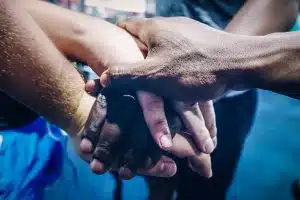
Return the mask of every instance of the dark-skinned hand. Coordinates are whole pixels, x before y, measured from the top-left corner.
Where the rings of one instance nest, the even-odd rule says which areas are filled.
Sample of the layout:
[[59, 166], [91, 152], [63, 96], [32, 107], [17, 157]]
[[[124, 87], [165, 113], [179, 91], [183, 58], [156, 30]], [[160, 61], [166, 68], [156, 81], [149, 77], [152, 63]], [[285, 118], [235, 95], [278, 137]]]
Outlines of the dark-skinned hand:
[[[151, 169], [161, 171], [162, 176], [173, 176], [176, 172], [176, 166], [173, 160], [162, 154], [165, 154], [154, 141], [144, 120], [143, 113], [137, 101], [136, 93], [132, 91], [127, 91], [100, 87], [99, 81], [95, 81], [95, 86], [93, 90], [93, 95], [98, 95], [97, 99], [93, 107], [91, 112], [83, 134], [83, 141], [87, 141], [93, 146], [81, 145], [81, 149], [85, 154], [89, 154], [93, 153], [93, 157], [90, 162], [93, 171], [101, 174], [107, 171], [119, 171], [121, 177], [128, 179], [137, 173], [147, 175], [149, 170], [151, 176]], [[177, 134], [186, 130], [178, 115], [173, 109], [169, 102], [165, 101], [165, 108], [167, 120], [172, 134], [174, 144], [174, 148], [169, 151], [176, 156], [189, 158], [191, 164], [194, 170], [209, 178], [211, 175], [210, 156], [199, 152], [193, 142], [192, 138], [186, 134]], [[179, 152], [179, 145], [181, 149]]]

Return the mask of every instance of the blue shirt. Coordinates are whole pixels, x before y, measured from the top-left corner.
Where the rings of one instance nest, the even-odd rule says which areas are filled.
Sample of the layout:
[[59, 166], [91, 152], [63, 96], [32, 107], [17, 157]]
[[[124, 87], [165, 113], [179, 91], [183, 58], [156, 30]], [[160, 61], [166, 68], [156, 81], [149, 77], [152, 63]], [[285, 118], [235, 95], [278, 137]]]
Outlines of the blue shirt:
[[12, 130], [0, 131], [0, 199], [10, 200], [25, 200], [42, 199], [44, 188], [55, 181], [60, 174], [63, 162], [64, 149], [66, 138], [61, 130], [41, 118], [23, 128]]

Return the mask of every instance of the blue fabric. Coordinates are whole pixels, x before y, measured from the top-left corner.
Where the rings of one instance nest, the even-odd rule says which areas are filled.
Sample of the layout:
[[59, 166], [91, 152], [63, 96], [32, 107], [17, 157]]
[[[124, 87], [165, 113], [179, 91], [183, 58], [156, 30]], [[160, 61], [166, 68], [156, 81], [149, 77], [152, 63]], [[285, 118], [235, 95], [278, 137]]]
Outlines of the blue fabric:
[[29, 200], [42, 199], [44, 188], [55, 181], [60, 174], [63, 162], [64, 148], [66, 139], [61, 130], [42, 119], [39, 119], [23, 128], [14, 130], [9, 130], [0, 132], [0, 137], [2, 137], [3, 141], [0, 147], [0, 199], [11, 200]]

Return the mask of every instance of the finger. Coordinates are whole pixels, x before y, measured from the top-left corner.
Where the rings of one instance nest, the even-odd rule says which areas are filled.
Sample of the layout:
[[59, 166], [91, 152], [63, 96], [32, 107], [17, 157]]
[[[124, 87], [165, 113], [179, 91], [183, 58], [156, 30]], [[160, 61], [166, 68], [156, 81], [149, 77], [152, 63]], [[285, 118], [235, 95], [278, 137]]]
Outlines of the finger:
[[213, 141], [215, 147], [216, 149], [217, 143], [217, 132], [216, 119], [215, 112], [214, 108], [213, 101], [208, 101], [204, 102], [199, 102], [199, 106], [203, 116], [205, 123], [206, 127], [208, 130]]
[[72, 140], [72, 142], [76, 151], [81, 158], [85, 161], [89, 163], [92, 161], [92, 154], [88, 154], [83, 152], [82, 149], [81, 145], [82, 139], [82, 138], [78, 136], [75, 136], [71, 138]]
[[100, 82], [103, 87], [108, 87], [106, 86], [110, 85], [109, 75], [109, 71], [107, 70], [103, 72], [100, 77]]
[[169, 157], [163, 156], [161, 158], [156, 165], [151, 168], [138, 169], [138, 174], [141, 175], [151, 176], [162, 177], [171, 177], [175, 175], [177, 171], [177, 167], [175, 162], [171, 159]]
[[172, 146], [172, 138], [169, 129], [166, 117], [164, 110], [164, 103], [162, 99], [162, 98], [150, 93], [142, 91], [138, 91], [137, 94], [141, 107], [143, 111], [144, 118], [147, 125], [153, 138], [156, 142], [161, 148], [166, 150]]
[[196, 172], [202, 176], [209, 178], [212, 177], [211, 159], [210, 155], [202, 153], [196, 156], [192, 156], [188, 158], [189, 165], [191, 169], [195, 172]]
[[134, 39], [141, 52], [143, 53], [144, 59], [146, 57], [148, 52], [148, 48], [147, 48], [146, 44], [145, 44], [138, 39], [139, 38], [134, 37]]
[[85, 86], [85, 90], [90, 94], [93, 96], [98, 96], [103, 88], [103, 86], [101, 84], [100, 79], [94, 79], [96, 80], [91, 80], [87, 81], [86, 85]]
[[131, 124], [133, 118], [134, 112], [137, 106], [137, 103], [133, 96], [127, 95], [122, 95], [118, 91], [105, 88], [102, 92], [106, 96], [108, 104], [107, 105], [107, 110], [106, 121], [103, 127], [97, 144], [94, 153], [94, 158], [93, 162], [96, 164], [94, 166], [100, 166], [99, 168], [95, 168], [91, 165], [92, 169], [97, 173], [103, 173], [105, 172], [104, 168], [109, 168], [111, 164], [114, 160], [118, 154], [122, 155], [122, 152], [117, 152], [117, 150], [122, 150], [117, 147], [123, 147], [118, 144], [122, 138], [121, 136], [125, 134]]
[[196, 146], [203, 152], [208, 154], [212, 153], [215, 147], [209, 132], [206, 127], [203, 116], [197, 103], [190, 104], [182, 102], [176, 101], [174, 103], [176, 111], [179, 113], [186, 127], [193, 137], [195, 141]]
[[118, 26], [124, 29], [132, 35], [136, 37], [143, 43], [147, 45], [148, 43], [149, 38], [149, 34], [151, 34], [151, 27], [149, 26], [149, 22], [152, 20], [148, 19], [144, 18], [145, 19], [130, 19], [118, 22]]
[[200, 155], [200, 151], [198, 149], [195, 145], [192, 137], [186, 134], [182, 133], [176, 133], [173, 139], [173, 143], [172, 147], [168, 149], [168, 152], [180, 158], [191, 157], [191, 156]]
[[95, 173], [99, 173], [101, 174], [105, 172], [112, 162], [115, 154], [117, 143], [120, 137], [121, 133], [120, 127], [118, 125], [109, 123], [110, 122], [106, 121], [102, 129], [102, 131], [99, 137], [99, 139], [93, 154], [93, 158], [94, 158], [91, 164], [91, 168]]
[[[128, 150], [124, 156], [123, 163], [123, 167], [125, 167], [129, 169], [134, 173], [136, 172], [137, 168], [144, 167], [146, 160], [148, 155], [152, 155], [156, 153], [160, 153], [161, 151], [157, 145], [154, 142], [151, 136], [148, 128], [144, 120], [143, 114], [140, 109], [138, 109], [134, 111], [135, 113], [134, 123], [130, 128], [127, 135], [125, 140], [127, 144], [127, 148]], [[149, 148], [153, 146], [157, 148], [156, 151], [152, 148], [153, 151], [149, 151]], [[153, 142], [151, 144], [149, 140]]]
[[211, 163], [210, 155], [208, 154], [200, 153], [198, 149], [194, 146], [193, 140], [190, 135], [185, 134], [177, 133], [173, 139], [173, 145], [169, 151], [168, 152], [180, 158], [188, 158], [190, 166], [194, 171], [200, 174], [205, 177], [210, 177], [212, 176]]
[[91, 94], [95, 89], [96, 87], [95, 81], [93, 80], [88, 80], [85, 85], [85, 91]]
[[96, 145], [101, 128], [103, 125], [107, 110], [106, 98], [103, 95], [99, 94], [93, 106], [92, 107], [91, 111], [85, 126], [82, 136], [83, 139], [80, 144], [80, 148], [83, 154], [84, 153], [90, 153], [93, 151], [93, 147]]
[[125, 180], [129, 180], [133, 178], [134, 176], [134, 175], [133, 171], [129, 168], [125, 167], [121, 167], [118, 172], [120, 177], [121, 178]]

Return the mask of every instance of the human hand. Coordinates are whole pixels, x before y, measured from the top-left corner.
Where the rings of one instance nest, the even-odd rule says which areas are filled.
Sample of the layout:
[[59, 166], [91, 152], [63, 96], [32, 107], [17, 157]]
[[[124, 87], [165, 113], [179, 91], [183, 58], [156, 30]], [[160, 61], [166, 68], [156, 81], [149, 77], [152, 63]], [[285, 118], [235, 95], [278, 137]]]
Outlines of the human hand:
[[[243, 61], [249, 58], [249, 50], [253, 50], [256, 46], [251, 44], [249, 36], [237, 36], [214, 29], [191, 19], [180, 17], [174, 18], [131, 19], [119, 23], [119, 25], [146, 45], [148, 49], [148, 54], [145, 60], [143, 61], [125, 65], [116, 65], [110, 68], [108, 73], [111, 86], [114, 87], [136, 89], [148, 91], [167, 98], [189, 102], [194, 102], [214, 99], [225, 93], [232, 85], [232, 80], [237, 84], [240, 80], [239, 74], [242, 70], [239, 66], [244, 66]], [[248, 50], [240, 47], [249, 46]]]
[[[149, 173], [142, 169], [143, 174], [158, 176], [164, 176], [161, 170], [157, 171], [159, 167], [154, 167], [161, 164], [161, 162], [156, 163], [153, 157], [161, 155], [160, 148], [154, 142], [150, 135], [146, 125], [143, 119], [143, 115], [141, 109], [129, 111], [130, 101], [124, 102], [121, 101], [121, 97], [114, 96], [114, 98], [106, 98], [106, 100], [110, 106], [116, 109], [122, 109], [122, 113], [114, 116], [120, 118], [112, 124], [117, 124], [121, 127], [125, 127], [127, 123], [126, 133], [122, 133], [125, 129], [116, 129], [108, 135], [106, 131], [102, 130], [100, 134], [95, 130], [108, 128], [101, 124], [103, 122], [98, 122], [97, 125], [90, 123], [91, 126], [86, 129], [84, 142], [81, 143], [83, 151], [87, 153], [94, 152], [94, 159], [91, 165], [92, 168], [95, 172], [102, 173], [110, 169], [110, 163], [114, 162], [113, 159], [120, 158], [126, 153], [126, 150], [121, 150], [124, 142], [131, 152], [137, 151], [131, 155], [131, 166], [136, 165], [142, 166], [141, 157], [144, 153], [144, 158], [151, 158], [154, 169]], [[183, 126], [179, 117], [171, 107], [171, 103], [165, 102], [166, 115], [171, 132], [176, 135], [173, 140], [173, 145], [168, 151], [176, 156], [188, 158], [194, 170], [207, 177], [210, 177], [212, 173], [211, 170], [210, 155], [200, 153], [190, 136], [186, 134], [180, 134], [181, 131], [186, 131]], [[128, 173], [125, 177], [131, 177], [135, 172], [136, 167], [127, 167], [128, 169], [124, 170], [120, 170], [121, 176], [124, 171]], [[173, 161], [169, 159], [168, 165], [164, 165], [168, 171], [167, 177], [173, 175], [171, 171], [176, 169], [171, 165]], [[96, 81], [92, 87], [89, 83], [89, 91], [95, 90], [95, 88], [98, 82]], [[125, 113], [134, 113], [134, 124], [129, 120], [132, 116]], [[113, 113], [113, 109], [107, 109], [107, 114]], [[107, 91], [116, 93], [109, 88]], [[112, 123], [112, 117], [110, 117], [110, 123]], [[164, 160], [168, 157], [160, 157]], [[130, 94], [128, 90], [126, 94]], [[128, 126], [133, 127], [128, 129]], [[115, 170], [119, 168], [118, 167], [113, 169]], [[99, 119], [101, 117], [95, 117]], [[125, 138], [131, 138], [129, 140]]]
[[[86, 45], [92, 51], [88, 51], [90, 56], [89, 62], [93, 68], [99, 75], [105, 68], [109, 68], [117, 64], [127, 63], [131, 63], [145, 59], [144, 58], [140, 50], [141, 49], [145, 54], [145, 46], [138, 40], [134, 40], [126, 31], [108, 23], [104, 25], [108, 28], [101, 27], [101, 31], [91, 31], [86, 41]], [[164, 110], [163, 102], [161, 98], [146, 92], [138, 91], [138, 98], [140, 102], [146, 122], [154, 139], [161, 148], [168, 151], [172, 143], [171, 136]], [[180, 114], [189, 129], [189, 130], [196, 139], [196, 145], [201, 152], [210, 153], [214, 150], [215, 146], [212, 141], [211, 138], [215, 137], [216, 133], [214, 115], [204, 115], [204, 117], [208, 116], [211, 118], [204, 119], [198, 107], [183, 107], [185, 108], [176, 109]], [[204, 124], [210, 124], [210, 131], [208, 131]], [[211, 106], [212, 109], [209, 109], [213, 111], [212, 103]]]
[[176, 166], [173, 160], [161, 156], [161, 151], [152, 139], [143, 120], [143, 116], [139, 109], [138, 103], [133, 96], [129, 94], [125, 95], [117, 90], [112, 90], [108, 89], [103, 89], [97, 98], [83, 132], [83, 140], [81, 143], [81, 150], [86, 154], [93, 154], [93, 158], [90, 160], [90, 164], [93, 171], [101, 174], [109, 170], [115, 170], [119, 171], [120, 175], [125, 178], [131, 178], [135, 172], [139, 172], [147, 175], [166, 176], [173, 176], [176, 172]]

